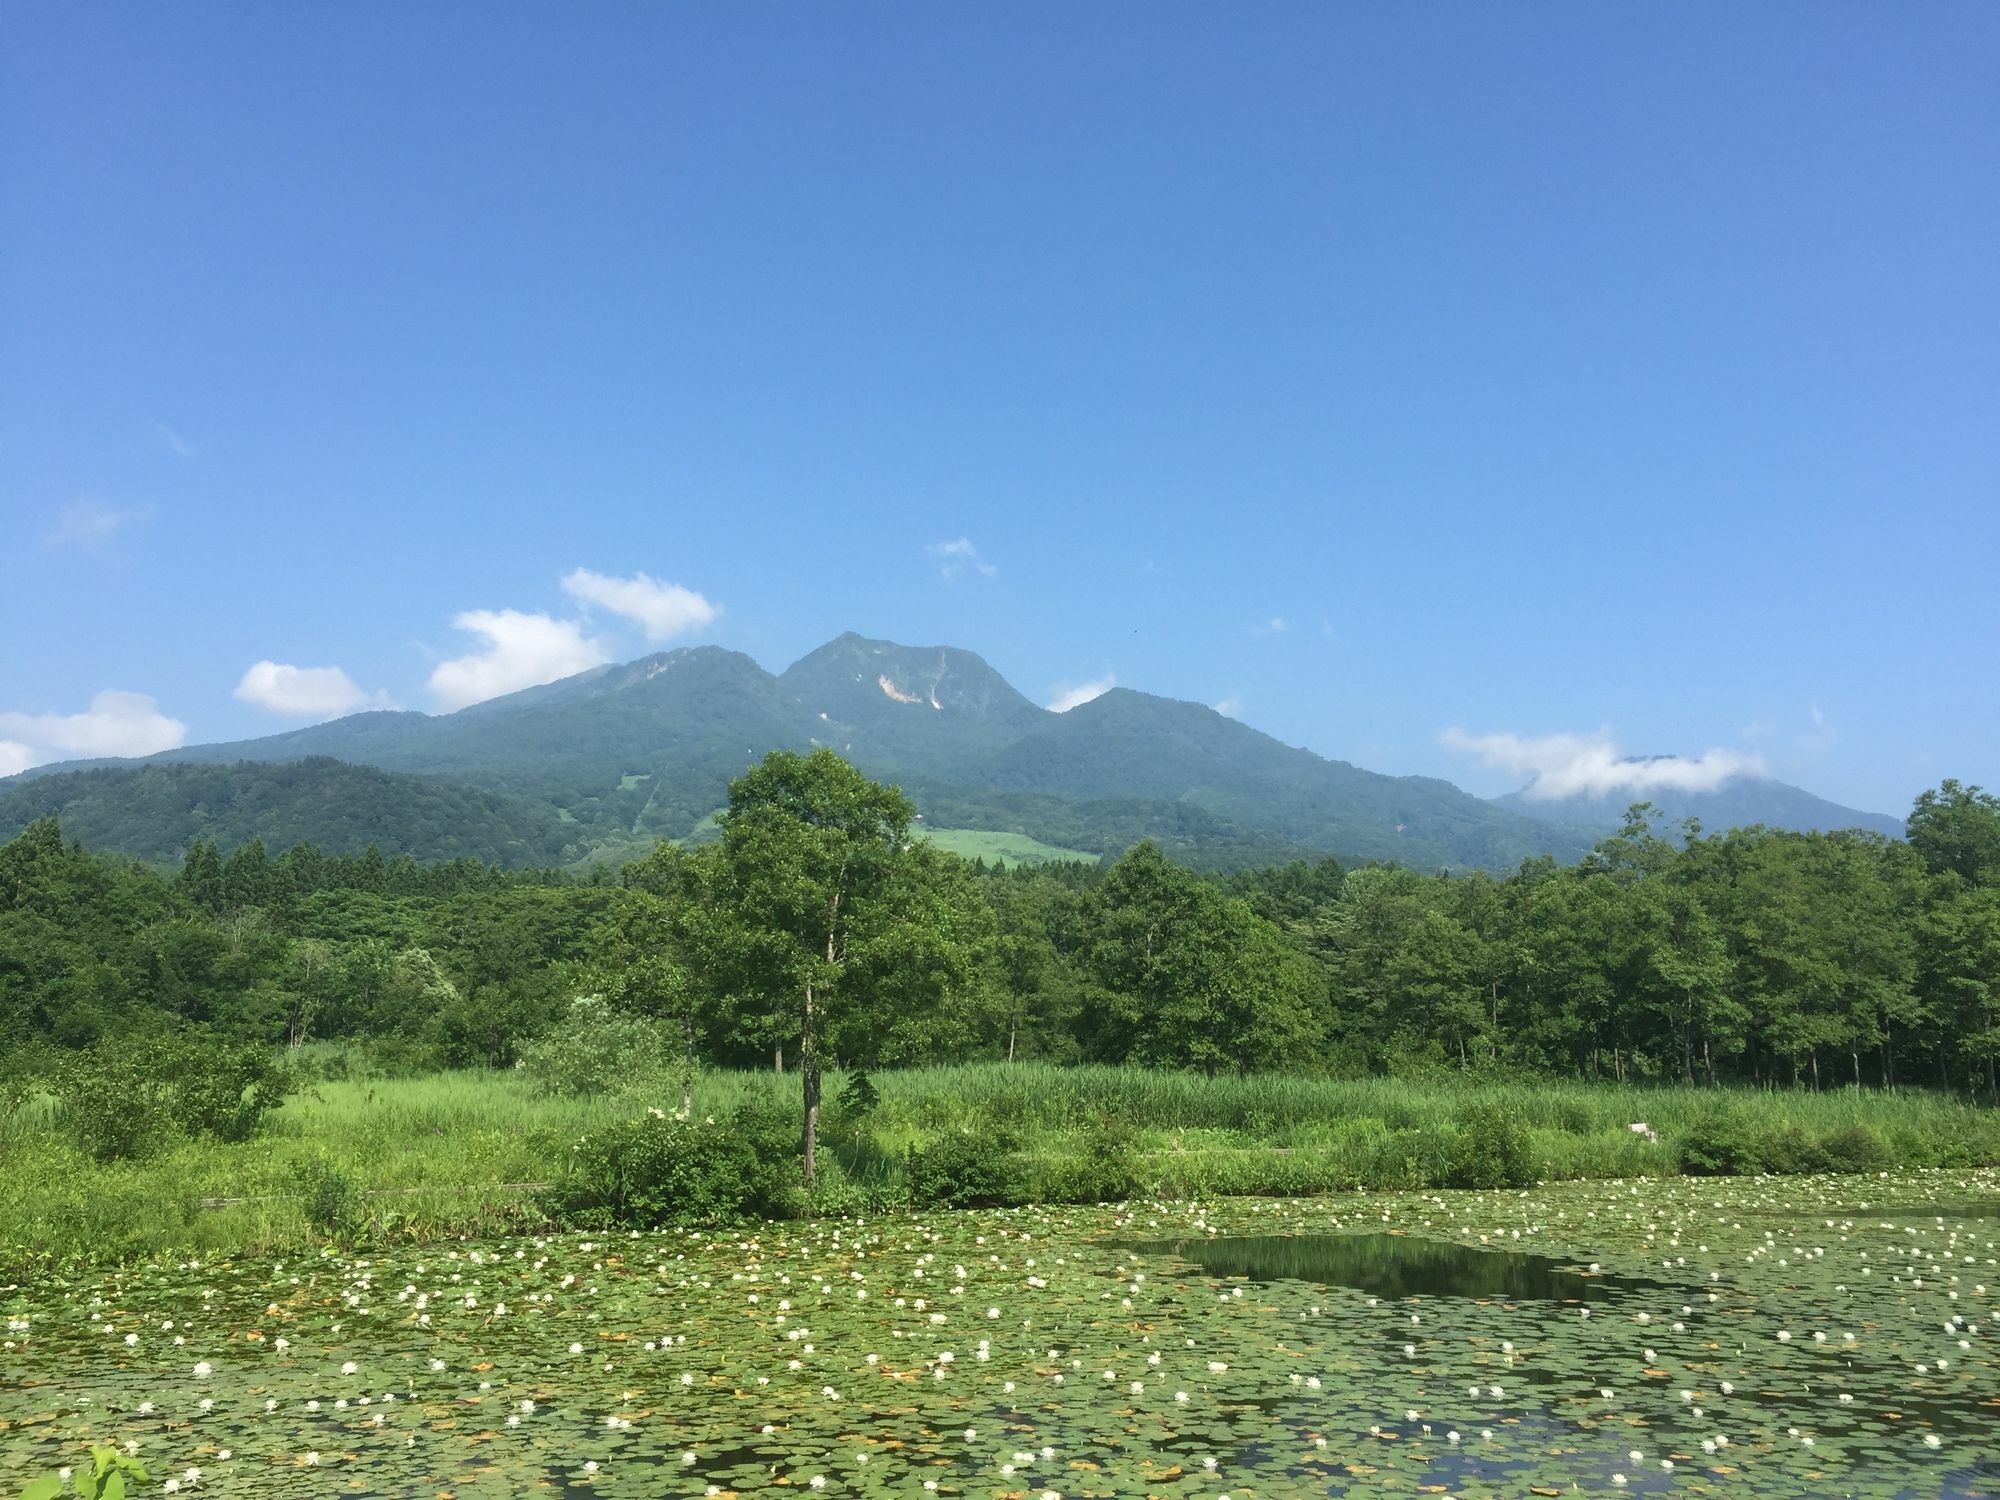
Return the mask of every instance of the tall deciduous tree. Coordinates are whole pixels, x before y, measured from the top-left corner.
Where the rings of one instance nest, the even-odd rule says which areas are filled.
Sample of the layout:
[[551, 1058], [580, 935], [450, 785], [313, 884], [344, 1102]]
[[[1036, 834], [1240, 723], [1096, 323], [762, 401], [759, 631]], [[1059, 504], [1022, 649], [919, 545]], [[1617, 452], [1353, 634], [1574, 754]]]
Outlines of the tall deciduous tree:
[[2000, 885], [2000, 799], [1976, 786], [1966, 787], [1954, 779], [1945, 779], [1937, 789], [1925, 791], [1917, 798], [1907, 824], [1907, 838], [1935, 872], [1949, 871], [1974, 886]]
[[829, 749], [806, 756], [779, 750], [732, 783], [701, 938], [705, 958], [742, 993], [793, 1012], [803, 1090], [802, 1154], [807, 1188], [815, 1184], [823, 1044], [829, 1033], [868, 1013], [876, 996], [892, 994], [905, 1013], [938, 1002], [972, 967], [941, 892], [936, 854], [911, 841], [912, 806], [899, 790], [870, 781]]
[[1098, 986], [1092, 1000], [1094, 1040], [1100, 1055], [1158, 1065], [1199, 1068], [1206, 1073], [1272, 1066], [1302, 1066], [1325, 1036], [1315, 1005], [1321, 988], [1307, 958], [1286, 947], [1276, 929], [1255, 915], [1244, 901], [1229, 897], [1166, 858], [1149, 840], [1128, 851], [1093, 894], [1087, 961]]

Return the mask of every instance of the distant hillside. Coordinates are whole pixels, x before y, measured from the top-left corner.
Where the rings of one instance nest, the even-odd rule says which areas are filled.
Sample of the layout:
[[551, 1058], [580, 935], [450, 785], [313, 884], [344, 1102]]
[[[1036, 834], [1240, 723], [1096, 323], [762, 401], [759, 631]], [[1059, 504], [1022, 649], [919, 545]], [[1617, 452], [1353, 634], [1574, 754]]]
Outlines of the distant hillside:
[[564, 860], [572, 835], [554, 806], [508, 795], [316, 757], [285, 764], [158, 764], [86, 770], [0, 781], [0, 843], [43, 816], [58, 815], [65, 837], [92, 849], [120, 852], [161, 864], [177, 863], [190, 843], [205, 836], [227, 850], [261, 837], [274, 852], [306, 841], [334, 854], [360, 854], [373, 843], [389, 854], [407, 854], [423, 862], [468, 856], [503, 866], [556, 865]]
[[[356, 815], [321, 788], [259, 774], [241, 761], [290, 763], [326, 756], [423, 778], [421, 794], [408, 787], [410, 827], [384, 816], [369, 825], [387, 853], [440, 849], [443, 792], [497, 794], [462, 845], [538, 851], [526, 858], [625, 859], [663, 838], [700, 837], [732, 778], [772, 749], [832, 746], [869, 774], [903, 784], [934, 827], [1021, 835], [1061, 849], [1113, 854], [1148, 836], [1187, 863], [1228, 869], [1325, 854], [1428, 868], [1508, 868], [1537, 853], [1572, 859], [1619, 822], [1625, 799], [1583, 804], [1479, 799], [1440, 779], [1385, 776], [1292, 747], [1202, 706], [1119, 688], [1061, 715], [1037, 707], [976, 654], [952, 647], [912, 647], [846, 633], [773, 676], [746, 655], [716, 647], [684, 648], [594, 670], [445, 715], [379, 711], [250, 741], [183, 748], [143, 763], [235, 766], [235, 800], [323, 845], [350, 838]], [[1785, 827], [1896, 826], [1773, 783], [1753, 781], [1701, 799], [1654, 799], [1696, 812], [1712, 830], [1755, 820]], [[193, 809], [166, 820], [152, 801], [166, 783], [139, 783], [102, 799], [78, 833], [105, 847], [161, 850], [174, 830], [196, 826]], [[0, 784], [7, 795], [78, 769], [50, 766]]]
[[1041, 726], [974, 768], [966, 780], [1005, 792], [1027, 792], [1068, 800], [1137, 799], [1190, 805], [1265, 840], [1290, 846], [1288, 852], [1319, 851], [1430, 868], [1477, 866], [1503, 869], [1542, 851], [1576, 858], [1589, 842], [1534, 826], [1439, 779], [1385, 776], [1294, 748], [1204, 706], [1115, 689], [1064, 714], [1047, 716]]
[[1649, 800], [1672, 825], [1694, 816], [1708, 832], [1757, 825], [1799, 832], [1863, 829], [1898, 839], [1904, 835], [1904, 820], [1840, 806], [1794, 786], [1767, 778], [1740, 776], [1709, 792], [1652, 791], [1596, 797], [1581, 796], [1537, 800], [1519, 791], [1494, 799], [1495, 805], [1512, 812], [1601, 836], [1617, 829], [1630, 803]]
[[[149, 762], [280, 762], [323, 756], [503, 791], [561, 808], [589, 836], [680, 837], [723, 801], [728, 781], [772, 748], [806, 749], [810, 744], [795, 703], [750, 657], [719, 648], [701, 646], [604, 667], [439, 716], [410, 712], [371, 712], [254, 740], [187, 747], [147, 758]], [[65, 769], [44, 766], [29, 777]]]

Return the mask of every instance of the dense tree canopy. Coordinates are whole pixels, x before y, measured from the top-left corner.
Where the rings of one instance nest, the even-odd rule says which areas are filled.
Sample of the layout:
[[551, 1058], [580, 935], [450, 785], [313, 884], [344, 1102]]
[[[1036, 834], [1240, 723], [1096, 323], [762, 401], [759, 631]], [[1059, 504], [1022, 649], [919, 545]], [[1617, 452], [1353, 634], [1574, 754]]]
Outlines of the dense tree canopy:
[[1576, 865], [1533, 859], [1503, 879], [1300, 862], [1209, 879], [1142, 843], [1108, 865], [989, 871], [910, 838], [910, 803], [827, 753], [776, 754], [737, 780], [719, 840], [687, 851], [664, 843], [613, 882], [294, 847], [192, 845], [175, 876], [73, 847], [49, 818], [0, 847], [0, 1047], [10, 1059], [118, 1036], [192, 1028], [275, 1044], [350, 1037], [387, 1066], [504, 1065], [586, 993], [657, 1022], [687, 1064], [776, 1064], [805, 1073], [809, 1127], [820, 1067], [992, 1058], [1144, 1062], [1211, 1073], [1269, 1068], [1346, 1073], [1481, 1070], [1802, 1086], [1921, 1084], [1993, 1093], [2000, 1056], [2000, 799], [1950, 781], [1917, 801], [1907, 842], [1861, 833], [1665, 830], [1641, 809]]

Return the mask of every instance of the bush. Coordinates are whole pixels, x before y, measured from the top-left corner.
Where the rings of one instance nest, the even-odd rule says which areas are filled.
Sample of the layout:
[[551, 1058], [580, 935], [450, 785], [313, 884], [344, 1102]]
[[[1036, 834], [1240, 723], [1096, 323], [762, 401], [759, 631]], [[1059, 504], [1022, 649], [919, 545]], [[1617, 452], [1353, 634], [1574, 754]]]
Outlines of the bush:
[[866, 1072], [858, 1067], [849, 1074], [837, 1100], [838, 1105], [843, 1114], [856, 1120], [864, 1119], [873, 1114], [880, 1104], [879, 1092]]
[[572, 1001], [564, 1021], [546, 1036], [520, 1049], [517, 1065], [538, 1092], [557, 1097], [578, 1097], [608, 1093], [653, 1079], [660, 1073], [670, 1045], [664, 1029], [655, 1021], [614, 1010], [601, 996], [585, 996]]
[[1082, 1152], [1064, 1161], [1050, 1173], [1039, 1196], [1045, 1201], [1075, 1203], [1121, 1202], [1141, 1192], [1136, 1128], [1122, 1116], [1104, 1114], [1088, 1131]]
[[1534, 1181], [1528, 1133], [1522, 1122], [1493, 1104], [1470, 1105], [1458, 1113], [1456, 1138], [1444, 1167], [1444, 1185], [1459, 1188], [1489, 1189], [1528, 1186]]
[[327, 1239], [343, 1243], [352, 1239], [356, 1226], [354, 1212], [358, 1197], [351, 1179], [324, 1157], [315, 1156], [295, 1162], [291, 1169], [292, 1184], [301, 1201], [302, 1212], [314, 1232]]
[[1881, 1138], [1865, 1126], [1853, 1125], [1832, 1131], [1820, 1140], [1820, 1149], [1828, 1171], [1850, 1173], [1876, 1170], [1888, 1164], [1889, 1152]]
[[906, 1170], [910, 1200], [918, 1207], [966, 1208], [1003, 1206], [1023, 1201], [1023, 1186], [1010, 1141], [995, 1135], [952, 1131], [921, 1151], [910, 1154]]
[[717, 1225], [753, 1218], [791, 1217], [800, 1207], [797, 1126], [769, 1106], [746, 1104], [725, 1124], [653, 1111], [581, 1138], [573, 1147], [565, 1179], [550, 1194], [550, 1207], [558, 1217], [582, 1227], [652, 1228], [667, 1225]]
[[178, 1135], [204, 1135], [230, 1142], [245, 1141], [290, 1090], [290, 1081], [271, 1050], [253, 1045], [227, 1045], [201, 1034], [185, 1033], [158, 1038], [106, 1043], [63, 1061], [51, 1085], [61, 1102], [65, 1119], [83, 1147], [100, 1160], [137, 1159]]
[[1828, 1159], [1816, 1140], [1797, 1124], [1789, 1122], [1766, 1132], [1759, 1140], [1757, 1147], [1758, 1164], [1764, 1172], [1783, 1175], [1811, 1174], [1828, 1170]]
[[1697, 1117], [1682, 1134], [1678, 1144], [1678, 1156], [1682, 1175], [1705, 1176], [1740, 1175], [1758, 1170], [1761, 1160], [1760, 1148], [1740, 1118], [1731, 1111], [1717, 1109]]

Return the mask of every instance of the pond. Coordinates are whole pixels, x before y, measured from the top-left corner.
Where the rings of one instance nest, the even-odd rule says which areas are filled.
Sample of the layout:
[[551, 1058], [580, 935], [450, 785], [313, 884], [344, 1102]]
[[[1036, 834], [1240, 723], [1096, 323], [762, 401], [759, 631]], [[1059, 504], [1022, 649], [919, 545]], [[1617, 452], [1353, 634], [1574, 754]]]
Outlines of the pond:
[[1408, 1234], [1361, 1233], [1336, 1235], [1248, 1236], [1134, 1242], [1128, 1247], [1139, 1255], [1189, 1262], [1211, 1276], [1263, 1282], [1290, 1281], [1351, 1288], [1383, 1297], [1457, 1297], [1511, 1301], [1603, 1302], [1623, 1293], [1662, 1290], [1665, 1284], [1650, 1278], [1610, 1275], [1539, 1254], [1433, 1240]]
[[1538, 1190], [933, 1214], [693, 1232], [381, 1247], [282, 1261], [161, 1262], [0, 1287], [0, 1497], [104, 1441], [131, 1445], [153, 1474], [149, 1491], [262, 1496], [725, 1496], [792, 1493], [1027, 1500], [1149, 1496], [1244, 1500], [1344, 1494], [1984, 1497], [2000, 1495], [2000, 1362], [1993, 1353], [1996, 1222], [1948, 1210], [1993, 1196], [1993, 1173], [1556, 1185]]

